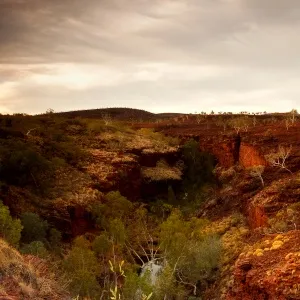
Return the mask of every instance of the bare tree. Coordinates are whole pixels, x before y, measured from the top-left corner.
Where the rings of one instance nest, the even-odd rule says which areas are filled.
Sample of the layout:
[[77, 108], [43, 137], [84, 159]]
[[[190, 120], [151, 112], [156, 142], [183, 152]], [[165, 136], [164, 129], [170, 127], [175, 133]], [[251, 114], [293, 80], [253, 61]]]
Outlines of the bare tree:
[[200, 124], [203, 119], [203, 116], [201, 114], [197, 114], [196, 116], [196, 120], [197, 124]]
[[264, 181], [262, 175], [265, 169], [265, 166], [263, 165], [258, 165], [254, 166], [250, 168], [249, 167], [249, 172], [251, 176], [255, 178], [259, 178], [261, 182], [263, 187], [264, 187]]
[[236, 132], [238, 135], [241, 130], [248, 131], [248, 128], [250, 124], [248, 117], [240, 117], [232, 119], [229, 122], [229, 126], [231, 126]]
[[102, 120], [103, 120], [105, 125], [109, 125], [110, 124], [112, 120], [111, 115], [107, 113], [103, 113], [102, 116]]
[[292, 173], [286, 166], [286, 161], [289, 157], [291, 153], [292, 149], [292, 145], [288, 146], [288, 147], [280, 145], [278, 147], [278, 151], [274, 153], [269, 154], [265, 156], [267, 161], [272, 165], [270, 166], [278, 167], [286, 170], [291, 173]]
[[37, 127], [35, 128], [29, 129], [26, 134], [26, 136], [29, 136], [31, 132], [38, 129]]
[[223, 127], [223, 130], [225, 133], [228, 123], [227, 119], [225, 117], [223, 118], [224, 117], [219, 117], [216, 122], [216, 125], [222, 127]]
[[254, 114], [253, 121], [253, 126], [255, 127], [257, 123], [257, 119], [255, 115]]
[[296, 116], [298, 113], [296, 109], [292, 109], [290, 113], [291, 113], [291, 120], [292, 124], [294, 124], [296, 120]]
[[292, 126], [292, 122], [291, 119], [287, 118], [286, 120], [285, 118], [285, 124], [287, 132], [289, 128], [290, 127]]

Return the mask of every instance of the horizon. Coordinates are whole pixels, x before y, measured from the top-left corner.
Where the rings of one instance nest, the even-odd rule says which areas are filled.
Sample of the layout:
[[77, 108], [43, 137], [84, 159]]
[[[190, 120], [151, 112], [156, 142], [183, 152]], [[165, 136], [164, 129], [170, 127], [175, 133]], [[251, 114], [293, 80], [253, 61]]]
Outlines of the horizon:
[[101, 108], [98, 108], [84, 109], [64, 111], [55, 111], [51, 108], [49, 108], [45, 111], [40, 113], [35, 114], [31, 114], [19, 112], [11, 113], [1, 113], [0, 111], [0, 116], [3, 115], [3, 116], [8, 115], [14, 116], [15, 115], [19, 115], [37, 116], [47, 114], [50, 109], [51, 113], [58, 114], [66, 114], [76, 112], [84, 112], [98, 110], [122, 109], [135, 110], [139, 110], [150, 113], [159, 115], [162, 114], [170, 114], [191, 115], [201, 115], [201, 114], [214, 116], [223, 115], [249, 115], [253, 116], [257, 115], [268, 115], [285, 114], [289, 114], [294, 110], [295, 110], [297, 115], [298, 113], [297, 109], [293, 109], [286, 111], [258, 111], [254, 112], [248, 111], [238, 111], [234, 112], [230, 111], [213, 111], [215, 110], [207, 111], [202, 111], [196, 112], [198, 111], [187, 113], [181, 113], [169, 111], [157, 112], [153, 112], [149, 110], [140, 109], [131, 107], [105, 107]]
[[132, 107], [155, 113], [186, 113], [218, 111], [238, 113], [242, 111], [256, 112], [271, 111], [283, 113], [300, 106], [299, 69], [300, 42], [298, 36], [300, 25], [300, 3], [295, 0], [275, 3], [271, 0], [218, 0], [214, 1], [202, 0], [105, 0], [101, 1], [91, 0], [84, 2], [80, 0], [3, 0], [0, 4], [0, 114], [12, 114], [16, 113], [41, 114], [51, 107], [56, 112], [96, 109], [100, 107]]

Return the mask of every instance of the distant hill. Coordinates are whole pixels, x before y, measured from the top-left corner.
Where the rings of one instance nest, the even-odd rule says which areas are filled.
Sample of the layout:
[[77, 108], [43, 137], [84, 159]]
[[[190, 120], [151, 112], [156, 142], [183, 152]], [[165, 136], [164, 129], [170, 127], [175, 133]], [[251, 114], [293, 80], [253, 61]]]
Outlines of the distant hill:
[[64, 112], [56, 113], [56, 115], [72, 118], [80, 117], [85, 118], [101, 118], [105, 115], [110, 115], [111, 118], [121, 120], [132, 120], [130, 119], [153, 121], [159, 119], [171, 118], [179, 114], [174, 113], [166, 113], [156, 114], [143, 110], [139, 109], [127, 108], [105, 108], [101, 109], [95, 109], [83, 110]]

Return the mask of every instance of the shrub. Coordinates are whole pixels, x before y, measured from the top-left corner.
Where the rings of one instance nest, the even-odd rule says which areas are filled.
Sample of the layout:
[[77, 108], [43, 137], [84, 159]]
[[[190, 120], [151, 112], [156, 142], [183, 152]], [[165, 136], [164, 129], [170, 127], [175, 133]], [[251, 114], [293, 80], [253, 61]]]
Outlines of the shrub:
[[68, 163], [74, 165], [76, 165], [85, 159], [86, 155], [85, 151], [72, 142], [63, 141], [59, 142], [50, 140], [46, 142], [44, 146], [48, 156], [54, 157], [58, 157], [64, 160]]
[[186, 167], [184, 184], [187, 186], [198, 187], [208, 182], [212, 182], [214, 179], [213, 173], [215, 161], [212, 155], [208, 153], [200, 151], [198, 142], [194, 140], [189, 140], [183, 147], [182, 152], [183, 150], [183, 156]]
[[33, 184], [37, 186], [40, 184], [39, 179], [39, 174], [48, 170], [50, 166], [49, 167], [49, 162], [34, 149], [22, 142], [18, 141], [14, 141], [6, 144], [0, 151], [0, 177], [9, 183], [18, 185]]
[[[135, 300], [148, 299], [145, 297], [143, 298], [142, 295], [150, 295], [153, 287], [151, 285], [149, 276], [140, 276], [134, 271], [127, 271], [126, 274], [125, 281], [124, 285], [122, 289], [124, 297], [124, 299], [128, 299]], [[148, 298], [152, 300], [152, 297]]]
[[22, 246], [21, 251], [24, 254], [28, 254], [37, 256], [42, 258], [46, 258], [48, 256], [48, 252], [45, 247], [43, 242], [39, 241], [35, 241], [28, 244], [26, 244]]
[[49, 239], [50, 245], [52, 248], [56, 248], [60, 246], [61, 242], [62, 236], [61, 232], [54, 228], [51, 228], [50, 230], [50, 234]]
[[64, 267], [69, 275], [71, 281], [70, 288], [74, 295], [79, 295], [83, 297], [96, 297], [99, 295], [100, 289], [99, 283], [97, 281], [97, 275], [99, 272], [99, 265], [96, 258], [95, 254], [89, 247], [83, 237], [75, 240], [72, 248], [64, 262]]
[[218, 176], [219, 181], [224, 184], [228, 183], [232, 180], [234, 179], [237, 174], [237, 173], [234, 166], [231, 167], [227, 169], [224, 169], [218, 168], [218, 170], [215, 170]]
[[108, 223], [109, 225], [109, 220], [118, 219], [123, 220], [127, 219], [133, 208], [133, 204], [125, 197], [121, 195], [119, 191], [113, 191], [106, 194], [104, 198], [104, 203], [92, 205], [91, 209], [92, 213], [98, 225], [104, 227], [102, 228], [107, 228]]
[[21, 232], [23, 227], [19, 219], [15, 219], [15, 221], [10, 215], [9, 208], [6, 206], [0, 201], [0, 236], [4, 238], [8, 243], [14, 246], [18, 246], [21, 236]]
[[206, 280], [210, 280], [214, 278], [215, 272], [219, 267], [221, 255], [221, 246], [220, 239], [215, 236], [202, 234], [201, 231], [208, 222], [205, 220], [193, 218], [188, 221], [184, 220], [182, 215], [179, 210], [174, 210], [166, 221], [162, 223], [160, 235], [161, 243], [161, 248], [165, 255], [165, 259], [168, 263], [169, 267], [173, 270], [172, 275], [168, 280], [172, 281], [176, 278], [181, 284], [188, 283], [189, 286], [194, 287], [192, 292], [195, 296], [199, 295], [198, 288], [198, 282], [202, 282]]
[[92, 248], [95, 253], [99, 256], [105, 256], [111, 249], [112, 245], [107, 235], [103, 233], [96, 237], [92, 244]]
[[21, 221], [24, 228], [23, 227], [22, 236], [22, 242], [25, 243], [30, 243], [34, 241], [43, 241], [45, 240], [48, 227], [48, 225], [47, 221], [42, 220], [37, 214], [29, 212], [21, 214]]

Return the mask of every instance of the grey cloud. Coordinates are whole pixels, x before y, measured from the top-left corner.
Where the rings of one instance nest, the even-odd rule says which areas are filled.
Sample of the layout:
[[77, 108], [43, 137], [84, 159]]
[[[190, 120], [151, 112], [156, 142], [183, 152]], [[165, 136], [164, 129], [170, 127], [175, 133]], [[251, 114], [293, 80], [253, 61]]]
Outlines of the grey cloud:
[[[294, 9], [300, 5], [291, 0], [285, 1], [285, 5], [270, 0], [264, 1], [237, 0], [233, 1], [179, 0], [172, 3], [186, 3], [186, 8], [182, 13], [172, 14], [158, 12], [156, 8], [173, 1], [162, 0], [163, 1], [119, 0], [110, 1], [48, 0], [41, 1], [35, 0], [21, 1], [11, 0], [9, 4], [0, 6], [0, 38], [2, 45], [0, 52], [0, 62], [4, 63], [53, 62], [79, 62], [104, 63], [108, 60], [115, 61], [119, 64], [121, 60], [126, 61], [170, 61], [174, 60], [195, 63], [215, 62], [220, 63], [232, 63], [235, 58], [241, 63], [246, 59], [251, 66], [257, 60], [261, 63], [257, 54], [252, 60], [247, 54], [255, 46], [254, 53], [260, 51], [260, 57], [269, 57], [268, 53], [269, 49], [267, 41], [275, 35], [275, 39], [284, 41], [284, 37], [288, 36], [292, 39], [296, 39], [295, 24], [291, 24], [291, 19], [299, 21], [300, 11]], [[255, 34], [265, 29], [260, 27], [270, 24], [282, 26], [281, 18], [286, 19], [289, 30], [280, 36], [280, 32], [265, 32], [261, 48], [257, 50], [260, 41], [255, 42]], [[122, 32], [122, 28], [127, 26], [126, 22], [137, 17], [152, 19], [153, 25], [146, 28], [137, 28], [132, 32]], [[293, 46], [299, 51], [300, 43], [294, 42]], [[274, 58], [282, 53], [274, 53]]]
[[[283, 100], [295, 105], [300, 105], [300, 93], [297, 86], [300, 64], [300, 41], [298, 37], [300, 26], [300, 4], [298, 0], [275, 1], [271, 0], [103, 0], [0, 0], [0, 94], [2, 82], [16, 82], [16, 87], [9, 92], [9, 100], [0, 100], [0, 106], [9, 106], [11, 110], [39, 112], [51, 106], [58, 110], [116, 105], [114, 106], [134, 106], [142, 108], [168, 107], [180, 110], [184, 98], [184, 110], [197, 105], [197, 98], [203, 107], [217, 106], [232, 107], [249, 107], [249, 100], [255, 107], [260, 105], [263, 97], [271, 97], [265, 101], [265, 105], [277, 99], [279, 108], [283, 109]], [[101, 77], [98, 85], [78, 91], [66, 86], [44, 85], [34, 84], [29, 80], [33, 75], [46, 74], [55, 75], [56, 64], [66, 64], [83, 65], [110, 68], [122, 77], [135, 79], [121, 81], [106, 87], [101, 86]], [[161, 68], [152, 81], [136, 75], [148, 65], [152, 65], [154, 69], [163, 62], [169, 69]], [[196, 71], [194, 66], [206, 67], [219, 66], [210, 76], [203, 76]], [[184, 70], [178, 70], [177, 66], [184, 66]]]

